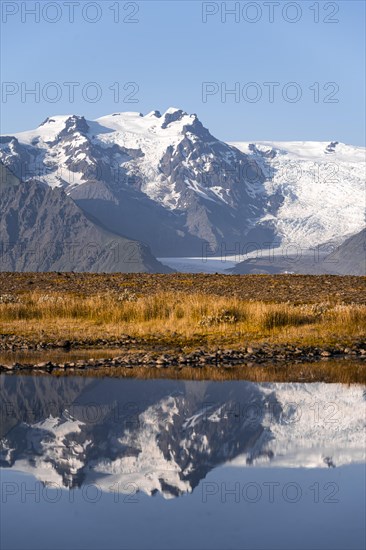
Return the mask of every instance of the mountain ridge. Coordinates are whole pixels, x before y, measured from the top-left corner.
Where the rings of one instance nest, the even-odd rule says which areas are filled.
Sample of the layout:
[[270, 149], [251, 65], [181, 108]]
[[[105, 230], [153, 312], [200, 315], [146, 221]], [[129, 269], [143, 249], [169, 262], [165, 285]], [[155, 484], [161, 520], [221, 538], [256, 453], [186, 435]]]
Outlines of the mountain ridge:
[[170, 108], [164, 113], [152, 111], [144, 116], [137, 112], [114, 113], [91, 121], [77, 115], [49, 116], [37, 129], [0, 138], [0, 160], [26, 181], [34, 177], [52, 187], [62, 187], [83, 211], [111, 232], [147, 243], [155, 255], [161, 257], [200, 256], [208, 250], [210, 254], [218, 253], [223, 245], [228, 250], [235, 250], [238, 244], [242, 252], [254, 245], [258, 248], [293, 245], [305, 250], [329, 242], [339, 245], [349, 236], [362, 230], [365, 224], [364, 148], [350, 146], [337, 142], [224, 142], [213, 136], [194, 114], [190, 115], [178, 108]]

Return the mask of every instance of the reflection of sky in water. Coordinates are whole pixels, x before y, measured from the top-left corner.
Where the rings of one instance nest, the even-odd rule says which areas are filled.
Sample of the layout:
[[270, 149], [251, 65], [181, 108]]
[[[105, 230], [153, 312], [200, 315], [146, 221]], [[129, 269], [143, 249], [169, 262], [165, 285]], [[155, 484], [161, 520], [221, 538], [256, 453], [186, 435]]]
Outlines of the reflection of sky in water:
[[82, 378], [20, 377], [1, 377], [0, 384], [2, 423], [1, 481], [2, 493], [2, 549], [60, 548], [180, 548], [253, 548], [344, 549], [363, 548], [365, 533], [365, 436], [365, 403], [363, 387], [328, 384], [256, 384], [245, 382], [190, 382], [167, 380], [150, 381]]
[[[91, 486], [83, 493], [81, 489], [58, 492], [48, 489], [45, 497], [35, 504], [33, 495], [29, 495], [22, 504], [20, 494], [8, 498], [7, 504], [2, 506], [2, 549], [10, 549], [107, 549], [207, 549], [211, 550], [229, 548], [292, 550], [299, 549], [360, 550], [364, 548], [365, 534], [365, 502], [364, 498], [365, 470], [363, 465], [354, 465], [331, 469], [282, 469], [255, 468], [245, 469], [220, 467], [212, 471], [192, 494], [172, 500], [165, 500], [159, 495], [153, 498], [141, 493], [126, 498], [120, 494], [99, 493]], [[2, 486], [7, 482], [24, 483], [28, 489], [34, 489], [36, 481], [34, 477], [2, 470], [1, 476]], [[270, 486], [273, 487], [273, 499], [270, 500]], [[327, 498], [339, 502], [326, 502]], [[217, 488], [217, 494], [209, 494]], [[318, 486], [319, 503], [316, 498]], [[91, 502], [99, 497], [98, 503]], [[288, 502], [298, 498], [298, 502]], [[58, 503], [50, 503], [54, 498]]]

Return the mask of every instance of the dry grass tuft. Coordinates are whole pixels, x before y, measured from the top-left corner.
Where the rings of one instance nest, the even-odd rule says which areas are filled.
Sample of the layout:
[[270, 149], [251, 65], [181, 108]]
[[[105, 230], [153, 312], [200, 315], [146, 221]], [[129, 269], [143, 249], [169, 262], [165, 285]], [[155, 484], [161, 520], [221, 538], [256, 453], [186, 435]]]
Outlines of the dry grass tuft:
[[89, 337], [117, 337], [122, 333], [137, 337], [160, 336], [167, 339], [178, 336], [186, 339], [202, 337], [206, 342], [222, 342], [234, 345], [245, 341], [296, 342], [305, 344], [334, 343], [341, 338], [365, 337], [366, 333], [366, 305], [321, 303], [315, 304], [268, 303], [242, 299], [235, 297], [215, 296], [203, 293], [161, 292], [150, 295], [140, 295], [127, 289], [122, 292], [112, 292], [87, 296], [74, 293], [62, 293], [54, 292], [45, 294], [38, 291], [25, 292], [13, 299], [8, 296], [0, 301], [0, 333], [29, 337], [42, 332], [44, 339], [50, 339], [70, 336], [74, 339]]

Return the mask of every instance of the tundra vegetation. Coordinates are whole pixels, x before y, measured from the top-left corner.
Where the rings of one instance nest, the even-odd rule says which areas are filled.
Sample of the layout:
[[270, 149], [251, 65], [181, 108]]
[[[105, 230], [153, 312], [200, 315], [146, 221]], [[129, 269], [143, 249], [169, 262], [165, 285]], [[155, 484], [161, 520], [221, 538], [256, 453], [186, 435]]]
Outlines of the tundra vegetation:
[[[70, 338], [74, 340], [83, 339], [118, 338], [120, 334], [175, 343], [240, 346], [251, 343], [291, 343], [307, 345], [332, 345], [366, 337], [366, 278], [352, 277], [349, 282], [350, 287], [353, 279], [363, 284], [354, 295], [338, 289], [344, 284], [343, 277], [329, 277], [328, 295], [324, 295], [319, 283], [319, 293], [313, 283], [318, 279], [322, 283], [322, 277], [286, 277], [291, 283], [286, 297], [278, 286], [282, 276], [270, 277], [253, 276], [258, 290], [253, 298], [250, 292], [245, 292], [248, 277], [214, 276], [211, 281], [217, 283], [211, 287], [202, 286], [199, 275], [195, 286], [196, 276], [181, 276], [177, 279], [175, 275], [155, 276], [160, 282], [154, 292], [137, 283], [141, 275], [121, 277], [120, 283], [99, 288], [100, 274], [94, 278], [94, 287], [70, 284], [71, 290], [60, 288], [57, 279], [44, 290], [35, 277], [32, 285], [18, 284], [10, 291], [0, 293], [0, 333], [49, 340]], [[304, 279], [311, 279], [313, 288], [304, 293]], [[262, 300], [258, 299], [262, 287], [264, 291]], [[47, 280], [47, 274], [42, 274], [41, 281]], [[242, 282], [243, 293], [237, 292]], [[63, 284], [65, 275], [58, 277]], [[107, 279], [113, 281], [113, 277], [105, 275]], [[217, 285], [218, 278], [223, 288]], [[26, 275], [19, 279], [24, 282]]]

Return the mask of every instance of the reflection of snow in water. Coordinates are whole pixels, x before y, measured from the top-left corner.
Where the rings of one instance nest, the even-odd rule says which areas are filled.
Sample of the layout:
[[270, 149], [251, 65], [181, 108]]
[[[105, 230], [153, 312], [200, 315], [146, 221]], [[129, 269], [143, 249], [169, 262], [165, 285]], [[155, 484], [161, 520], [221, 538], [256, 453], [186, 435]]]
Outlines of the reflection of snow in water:
[[[118, 486], [120, 492], [129, 492], [132, 485], [148, 495], [158, 492], [167, 499], [191, 492], [210, 471], [223, 464], [233, 467], [331, 468], [364, 462], [366, 458], [364, 441], [365, 413], [364, 387], [359, 385], [282, 383], [216, 382], [169, 382], [169, 387], [161, 386], [162, 380], [139, 381], [140, 391], [134, 394], [133, 414], [123, 401], [132, 399], [127, 381], [117, 379], [106, 382], [98, 380], [93, 381], [93, 398], [99, 400], [100, 410], [94, 421], [87, 421], [89, 415], [85, 413], [90, 404], [83, 398], [83, 389], [75, 401], [81, 400], [77, 406], [65, 403], [61, 414], [49, 413], [37, 422], [25, 419], [10, 430], [2, 440], [1, 463], [3, 467], [31, 474], [45, 483], [53, 482], [68, 487], [96, 482], [102, 491], [109, 492], [111, 486]], [[112, 412], [118, 395], [121, 399], [119, 415]], [[36, 387], [43, 379], [39, 377], [32, 380]], [[18, 395], [17, 406], [22, 407], [22, 396]], [[54, 383], [57, 390], [57, 379], [48, 379]], [[37, 399], [42, 400], [42, 394], [37, 392]], [[69, 378], [66, 382], [72, 384], [73, 379]], [[93, 410], [98, 406], [93, 402]]]

